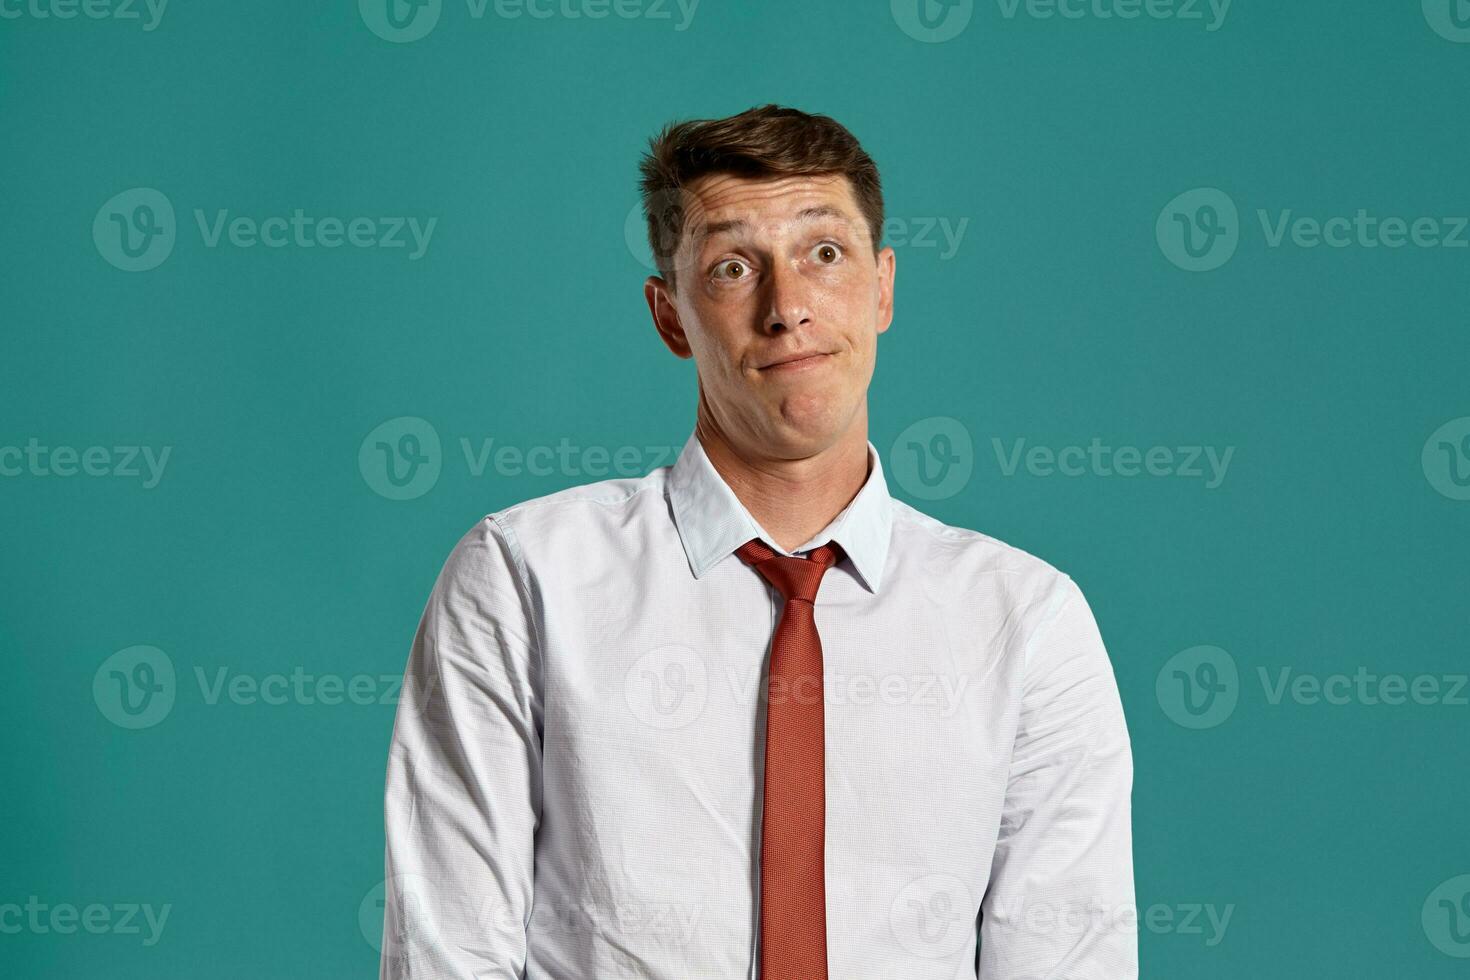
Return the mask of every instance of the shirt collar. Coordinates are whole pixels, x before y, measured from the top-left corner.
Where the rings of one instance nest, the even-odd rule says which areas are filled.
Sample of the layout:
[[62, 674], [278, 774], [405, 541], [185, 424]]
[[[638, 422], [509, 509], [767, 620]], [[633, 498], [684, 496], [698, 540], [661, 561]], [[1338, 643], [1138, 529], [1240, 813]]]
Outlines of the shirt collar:
[[779, 547], [765, 530], [761, 528], [711, 463], [696, 433], [691, 433], [671, 470], [668, 493], [673, 515], [692, 573], [698, 578], [748, 540], [757, 537], [782, 555], [808, 551], [833, 539], [842, 547], [868, 591], [878, 593], [889, 547], [892, 521], [891, 503], [878, 452], [870, 441], [866, 442], [871, 471], [857, 496], [825, 527], [793, 553]]

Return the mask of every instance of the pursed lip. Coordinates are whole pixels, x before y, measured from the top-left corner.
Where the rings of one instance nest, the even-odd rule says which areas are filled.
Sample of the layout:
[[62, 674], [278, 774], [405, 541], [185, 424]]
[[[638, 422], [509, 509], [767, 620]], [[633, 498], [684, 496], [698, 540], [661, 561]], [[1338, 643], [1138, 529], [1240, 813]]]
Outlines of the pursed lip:
[[814, 350], [791, 353], [764, 365], [759, 369], [762, 370], [783, 365], [792, 364], [814, 358], [827, 355], [831, 352]]

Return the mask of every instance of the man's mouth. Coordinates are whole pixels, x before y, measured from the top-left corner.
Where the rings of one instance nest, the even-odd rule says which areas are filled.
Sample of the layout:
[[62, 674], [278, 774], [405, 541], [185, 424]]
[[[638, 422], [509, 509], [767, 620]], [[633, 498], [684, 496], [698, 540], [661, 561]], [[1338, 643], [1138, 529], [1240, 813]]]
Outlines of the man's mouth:
[[803, 354], [797, 354], [765, 366], [761, 370], [766, 372], [775, 371], [782, 372], [802, 370], [820, 365], [830, 354], [826, 352], [815, 351]]

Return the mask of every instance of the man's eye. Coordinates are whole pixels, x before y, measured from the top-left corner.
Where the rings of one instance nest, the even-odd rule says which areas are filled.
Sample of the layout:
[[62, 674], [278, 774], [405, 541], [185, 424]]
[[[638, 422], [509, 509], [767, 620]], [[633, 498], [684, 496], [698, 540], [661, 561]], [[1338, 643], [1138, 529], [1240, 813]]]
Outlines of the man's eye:
[[733, 280], [742, 278], [748, 274], [749, 269], [741, 260], [728, 260], [717, 265], [714, 270], [715, 278]]
[[841, 258], [842, 253], [840, 247], [833, 243], [829, 242], [825, 242], [818, 245], [813, 251], [813, 255], [819, 263], [826, 264], [833, 264]]

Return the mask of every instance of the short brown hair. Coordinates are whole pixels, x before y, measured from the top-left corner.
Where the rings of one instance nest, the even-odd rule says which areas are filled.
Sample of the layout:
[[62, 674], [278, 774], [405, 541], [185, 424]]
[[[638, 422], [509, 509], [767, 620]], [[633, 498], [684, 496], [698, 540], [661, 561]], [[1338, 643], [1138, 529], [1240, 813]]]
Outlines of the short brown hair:
[[850, 131], [829, 116], [809, 114], [793, 108], [767, 104], [721, 119], [696, 119], [667, 124], [649, 143], [649, 149], [640, 163], [642, 199], [651, 249], [660, 274], [672, 287], [676, 286], [673, 258], [685, 226], [684, 189], [699, 177], [720, 172], [751, 177], [841, 175], [848, 179], [869, 230], [874, 253], [879, 247], [884, 219], [884, 207], [878, 168]]

